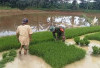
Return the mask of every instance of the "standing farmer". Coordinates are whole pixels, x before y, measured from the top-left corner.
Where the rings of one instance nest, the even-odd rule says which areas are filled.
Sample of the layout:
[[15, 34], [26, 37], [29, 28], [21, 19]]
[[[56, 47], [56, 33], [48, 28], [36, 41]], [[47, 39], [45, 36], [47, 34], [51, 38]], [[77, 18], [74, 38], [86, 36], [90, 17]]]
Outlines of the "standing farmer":
[[[53, 36], [55, 39], [56, 40], [60, 40], [58, 39], [62, 38], [62, 41], [65, 42], [65, 31], [63, 27], [61, 26], [58, 27], [52, 26], [50, 28], [51, 33], [52, 32]], [[56, 36], [56, 34], [57, 34], [57, 35]]]
[[19, 53], [20, 55], [23, 47], [24, 49], [24, 55], [28, 54], [27, 53], [27, 52], [31, 38], [32, 33], [33, 33], [31, 28], [28, 24], [27, 26], [28, 22], [28, 19], [24, 18], [22, 21], [22, 25], [18, 26], [17, 30], [16, 31], [16, 35], [18, 39], [21, 44], [20, 50]]

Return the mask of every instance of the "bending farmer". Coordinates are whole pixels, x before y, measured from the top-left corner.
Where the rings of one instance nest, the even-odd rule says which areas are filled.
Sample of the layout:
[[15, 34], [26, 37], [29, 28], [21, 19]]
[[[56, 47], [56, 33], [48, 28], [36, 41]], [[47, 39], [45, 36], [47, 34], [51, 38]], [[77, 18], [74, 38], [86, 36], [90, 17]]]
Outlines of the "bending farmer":
[[[50, 28], [51, 33], [52, 31], [53, 37], [56, 39], [54, 40], [59, 40], [61, 37], [63, 42], [65, 41], [65, 31], [63, 27], [61, 26], [58, 27], [52, 26]], [[56, 36], [56, 34], [57, 34], [57, 35]]]
[[20, 55], [23, 47], [24, 49], [24, 53], [26, 56], [27, 52], [31, 38], [32, 33], [33, 33], [31, 28], [28, 24], [27, 26], [28, 22], [28, 19], [24, 18], [22, 21], [22, 25], [18, 26], [17, 30], [16, 31], [16, 35], [18, 39], [21, 44], [20, 50], [19, 53]]

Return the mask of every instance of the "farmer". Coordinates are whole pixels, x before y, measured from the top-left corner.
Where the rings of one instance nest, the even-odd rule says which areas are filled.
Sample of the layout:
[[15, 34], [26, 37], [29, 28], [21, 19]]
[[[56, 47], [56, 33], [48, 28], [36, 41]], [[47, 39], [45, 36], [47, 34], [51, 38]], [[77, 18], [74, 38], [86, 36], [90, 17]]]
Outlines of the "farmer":
[[[53, 36], [55, 39], [56, 40], [60, 40], [58, 39], [62, 38], [62, 41], [65, 42], [65, 31], [63, 27], [64, 26], [57, 26], [59, 27], [54, 26], [50, 26], [50, 31], [52, 32]], [[57, 34], [57, 35], [56, 36], [56, 34]]]
[[19, 53], [20, 55], [23, 47], [24, 49], [24, 55], [28, 54], [27, 53], [28, 48], [31, 38], [32, 33], [33, 33], [31, 28], [28, 24], [27, 26], [28, 22], [28, 19], [26, 18], [25, 17], [22, 21], [22, 25], [18, 26], [17, 30], [16, 31], [16, 35], [18, 39], [18, 40], [21, 44], [20, 51], [19, 49]]

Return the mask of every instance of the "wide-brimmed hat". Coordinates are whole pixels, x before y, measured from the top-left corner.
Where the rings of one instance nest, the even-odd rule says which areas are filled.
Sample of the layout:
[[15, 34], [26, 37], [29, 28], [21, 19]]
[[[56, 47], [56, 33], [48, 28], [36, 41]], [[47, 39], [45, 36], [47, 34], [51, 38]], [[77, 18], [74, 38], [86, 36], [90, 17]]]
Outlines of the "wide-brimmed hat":
[[22, 21], [22, 24], [24, 24], [28, 23], [28, 19], [26, 18], [25, 17]]
[[55, 31], [55, 27], [54, 26], [50, 26], [50, 31], [53, 32]]

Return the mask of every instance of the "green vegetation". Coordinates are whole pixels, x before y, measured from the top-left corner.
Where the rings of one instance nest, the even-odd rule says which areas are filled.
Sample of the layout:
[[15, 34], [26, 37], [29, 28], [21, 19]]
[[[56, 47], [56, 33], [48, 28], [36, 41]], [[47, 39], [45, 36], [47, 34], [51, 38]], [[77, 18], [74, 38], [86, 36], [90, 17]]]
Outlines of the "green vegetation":
[[72, 45], [68, 46], [64, 43], [57, 41], [59, 42], [55, 42], [49, 41], [50, 42], [45, 42], [30, 46], [29, 50], [30, 54], [39, 56], [40, 57], [41, 57], [49, 64], [54, 68], [61, 68], [67, 64], [68, 64], [81, 59], [84, 58], [86, 53], [85, 50], [75, 47], [77, 46]]
[[10, 50], [9, 52], [3, 53], [2, 58], [2, 60], [0, 62], [0, 68], [4, 68], [6, 63], [14, 61], [14, 60], [17, 55], [16, 51], [14, 50]]
[[67, 39], [68, 38], [73, 38], [77, 36], [80, 36], [86, 34], [95, 32], [99, 32], [100, 30], [100, 26], [95, 26], [93, 27], [84, 27], [76, 28], [66, 29], [65, 34]]
[[79, 38], [81, 37], [75, 37], [74, 40], [78, 46], [80, 43], [81, 46], [85, 46], [83, 45], [88, 46], [90, 42], [86, 37], [82, 39]]
[[96, 40], [100, 41], [100, 32], [96, 33], [90, 35], [87, 35], [86, 37], [91, 40]]
[[71, 3], [69, 3], [70, 0], [63, 1], [61, 0], [0, 0], [0, 6], [8, 6], [12, 8], [14, 8], [25, 9], [29, 7], [36, 8], [43, 8], [52, 9], [50, 8], [55, 9], [60, 9], [75, 10], [80, 10], [78, 9], [83, 10], [100, 10], [100, 5], [99, 7], [100, 1], [98, 0], [94, 0], [94, 2], [89, 2], [92, 0], [86, 0], [88, 1], [84, 0], [79, 0], [82, 2], [80, 3], [79, 4], [77, 0], [73, 0], [73, 2]]
[[53, 41], [54, 40], [51, 32], [47, 31], [43, 32], [38, 32], [33, 34], [32, 37], [33, 41], [32, 39], [33, 43], [32, 41], [31, 44], [41, 43], [42, 42]]
[[84, 43], [87, 47], [89, 45], [90, 41], [85, 37], [86, 38], [83, 38]]
[[92, 47], [93, 51], [93, 54], [96, 55], [100, 55], [100, 47], [94, 46]]
[[0, 40], [0, 52], [7, 50], [13, 49], [17, 49], [21, 46], [20, 45], [17, 40], [15, 36], [7, 36], [5, 37], [1, 37]]
[[75, 37], [74, 40], [75, 41], [77, 45], [79, 45], [80, 39], [80, 37]]
[[[33, 34], [32, 36], [32, 40], [31, 45], [29, 50], [30, 54], [33, 54], [41, 57], [49, 64], [53, 67], [56, 68], [60, 68], [67, 64], [71, 63], [75, 61], [79, 60], [85, 56], [85, 51], [74, 46], [75, 45], [70, 46], [66, 46], [64, 43], [57, 41], [58, 42], [53, 42], [54, 40], [51, 32], [46, 31], [44, 32], [38, 32]], [[66, 32], [65, 33], [67, 38], [71, 38], [82, 35], [89, 33], [97, 32], [100, 31], [100, 27], [98, 26], [94, 26], [96, 27], [88, 27], [74, 28], [66, 29]], [[18, 39], [14, 36], [9, 36], [5, 37], [1, 37], [0, 40], [0, 52], [3, 51], [11, 49], [17, 49], [21, 46], [20, 45], [17, 40]], [[8, 54], [4, 54], [3, 57], [6, 58], [4, 57]], [[2, 64], [1, 66], [3, 66]]]
[[[97, 26], [93, 27], [88, 27], [74, 28], [66, 29], [65, 34], [67, 39], [70, 38], [74, 38], [74, 37], [86, 34], [100, 31], [100, 26]], [[1, 37], [0, 40], [0, 52], [7, 50], [14, 49], [12, 48], [17, 49], [21, 46], [20, 45], [18, 42], [16, 37], [14, 36], [9, 36], [5, 37]], [[31, 45], [36, 44], [43, 42], [52, 41], [54, 40], [51, 32], [45, 31], [47, 32], [38, 32], [33, 34], [32, 36], [32, 40]]]
[[2, 9], [4, 10], [15, 9], [10, 7], [4, 6], [0, 6], [0, 11]]

